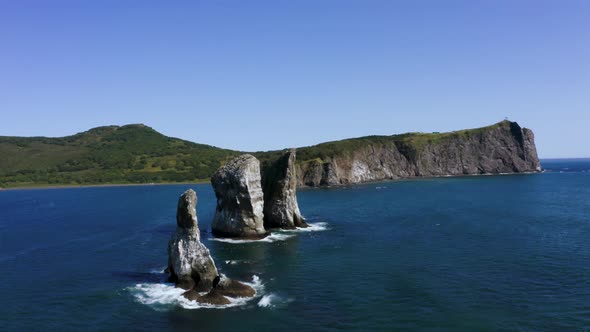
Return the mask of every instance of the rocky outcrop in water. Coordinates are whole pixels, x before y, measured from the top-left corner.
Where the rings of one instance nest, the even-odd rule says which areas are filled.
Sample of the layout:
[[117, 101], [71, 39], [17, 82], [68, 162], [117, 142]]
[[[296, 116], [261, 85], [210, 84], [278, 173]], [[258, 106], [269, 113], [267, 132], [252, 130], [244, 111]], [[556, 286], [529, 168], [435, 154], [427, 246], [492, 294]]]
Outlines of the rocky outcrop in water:
[[192, 301], [196, 301], [200, 303], [206, 304], [217, 305], [226, 305], [231, 303], [229, 299], [220, 293], [214, 288], [207, 293], [202, 295], [197, 292], [193, 290], [188, 291], [182, 295]]
[[515, 122], [504, 121], [488, 127], [447, 133], [423, 134], [419, 133], [390, 136], [376, 136], [323, 144], [315, 147], [299, 149], [308, 159], [297, 166], [297, 182], [299, 186], [324, 186], [343, 185], [398, 178], [488, 174], [539, 172], [541, 168], [534, 141], [534, 135], [531, 130], [521, 127]]
[[238, 281], [237, 281], [222, 277], [217, 285], [216, 284], [215, 290], [219, 295], [236, 298], [245, 297], [252, 297], [255, 295], [255, 291], [253, 288]]
[[253, 155], [245, 154], [234, 159], [222, 167], [212, 176], [211, 181], [217, 200], [216, 212], [212, 224], [212, 231], [214, 235], [222, 237], [247, 238], [260, 238], [266, 236], [263, 214], [264, 206], [263, 193], [261, 183], [260, 163]]
[[199, 291], [206, 291], [212, 288], [213, 282], [218, 275], [217, 269], [208, 249], [201, 243], [196, 212], [197, 196], [193, 190], [188, 190], [182, 194], [178, 202], [177, 215], [177, 226], [176, 231], [169, 242], [168, 249], [168, 270], [170, 274], [170, 280], [176, 283], [177, 286], [184, 289], [195, 289]]
[[255, 295], [255, 289], [238, 281], [220, 277], [214, 262], [208, 249], [201, 243], [196, 212], [197, 198], [196, 193], [192, 190], [187, 190], [179, 199], [177, 210], [177, 228], [168, 245], [168, 266], [166, 270], [170, 275], [169, 280], [175, 283], [177, 287], [188, 290], [182, 295], [188, 299], [203, 303], [219, 305], [229, 304], [230, 300], [225, 297], [250, 297]]
[[275, 161], [263, 168], [262, 181], [264, 196], [264, 226], [267, 228], [277, 228], [292, 229], [296, 227], [307, 227], [299, 209], [296, 193], [297, 186], [296, 165], [296, 151], [291, 149]]

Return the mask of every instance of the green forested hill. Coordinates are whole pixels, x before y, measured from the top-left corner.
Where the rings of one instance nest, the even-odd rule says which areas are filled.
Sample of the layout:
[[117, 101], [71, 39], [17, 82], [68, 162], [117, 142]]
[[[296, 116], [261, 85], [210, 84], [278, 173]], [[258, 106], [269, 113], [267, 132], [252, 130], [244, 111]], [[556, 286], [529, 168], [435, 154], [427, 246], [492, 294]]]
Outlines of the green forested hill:
[[75, 135], [59, 138], [33, 137], [0, 137], [0, 187], [9, 187], [33, 185], [135, 183], [196, 181], [207, 179], [225, 161], [239, 154], [238, 152], [190, 142], [165, 136], [144, 125], [127, 125], [122, 127], [116, 126], [99, 127]]
[[[217, 168], [242, 152], [224, 149], [164, 136], [151, 128], [140, 124], [135, 125], [98, 127], [72, 136], [58, 138], [36, 137], [0, 137], [0, 187], [14, 187], [48, 185], [108, 184], [208, 181]], [[412, 133], [389, 136], [369, 136], [324, 143], [309, 147], [299, 148], [297, 154], [298, 164], [315, 160], [328, 160], [334, 156], [348, 153], [362, 146], [390, 143], [403, 144], [408, 150], [417, 150], [426, 144], [434, 144], [453, 137], [469, 135], [501, 125], [510, 125], [509, 121], [503, 121], [492, 126], [446, 133]], [[264, 166], [279, 157], [283, 151], [253, 152]]]

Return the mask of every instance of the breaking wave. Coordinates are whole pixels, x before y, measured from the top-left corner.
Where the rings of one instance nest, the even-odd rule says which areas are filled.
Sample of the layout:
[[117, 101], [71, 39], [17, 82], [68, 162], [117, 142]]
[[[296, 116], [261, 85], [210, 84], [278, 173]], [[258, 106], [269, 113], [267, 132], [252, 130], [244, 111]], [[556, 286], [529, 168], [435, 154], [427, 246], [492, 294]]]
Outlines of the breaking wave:
[[[294, 236], [296, 232], [306, 232], [323, 231], [328, 230], [327, 223], [325, 222], [319, 222], [315, 223], [309, 223], [308, 226], [310, 227], [292, 229], [290, 230], [278, 230], [274, 231], [268, 236], [264, 238], [260, 239], [243, 239], [221, 238], [210, 238], [209, 240], [220, 242], [230, 243], [235, 244], [254, 243], [261, 242], [269, 242], [269, 243], [286, 240]], [[230, 262], [229, 264], [234, 264], [234, 262]]]
[[295, 235], [280, 233], [282, 232], [273, 232], [268, 236], [264, 238], [260, 239], [242, 239], [220, 238], [210, 238], [210, 240], [221, 242], [236, 244], [250, 243], [263, 242], [271, 242], [283, 241], [294, 236]]
[[306, 232], [323, 231], [328, 230], [328, 224], [325, 222], [319, 222], [315, 223], [308, 223], [309, 227], [303, 228], [299, 228], [299, 227], [293, 230], [283, 230], [279, 232], [288, 232], [286, 233], [293, 232]]
[[150, 274], [164, 274], [164, 272], [166, 269], [165, 265], [164, 267], [152, 269], [150, 270], [149, 271]]
[[199, 309], [203, 308], [216, 309], [222, 309], [240, 306], [244, 305], [256, 298], [261, 294], [264, 289], [264, 285], [258, 276], [254, 275], [251, 283], [243, 282], [253, 288], [256, 292], [255, 296], [250, 298], [227, 298], [232, 303], [225, 305], [220, 305], [202, 304], [195, 301], [190, 301], [181, 295], [186, 291], [176, 287], [172, 284], [168, 283], [151, 283], [137, 284], [136, 286], [127, 288], [138, 302], [152, 307], [157, 310], [168, 310], [175, 306], [180, 306], [186, 309]]
[[270, 307], [273, 299], [276, 297], [274, 294], [270, 294], [262, 297], [258, 303], [258, 306], [261, 307]]
[[251, 262], [252, 261], [244, 260], [226, 260], [225, 263], [227, 265], [245, 264], [250, 264]]
[[269, 293], [271, 294], [265, 295], [264, 295], [259, 301], [257, 305], [260, 307], [265, 308], [273, 308], [279, 306], [285, 305], [293, 301], [293, 299], [289, 298], [285, 298], [273, 293]]

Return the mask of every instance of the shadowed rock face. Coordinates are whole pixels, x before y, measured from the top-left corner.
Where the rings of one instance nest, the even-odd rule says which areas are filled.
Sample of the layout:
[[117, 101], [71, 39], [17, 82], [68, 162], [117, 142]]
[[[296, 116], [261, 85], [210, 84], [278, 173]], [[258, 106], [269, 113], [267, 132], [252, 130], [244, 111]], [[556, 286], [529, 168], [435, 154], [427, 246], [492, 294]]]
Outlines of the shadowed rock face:
[[197, 196], [193, 190], [188, 190], [179, 198], [177, 213], [177, 228], [169, 242], [168, 249], [168, 266], [167, 270], [170, 274], [170, 281], [176, 283], [177, 287], [185, 289], [194, 289], [197, 291], [207, 291], [213, 287], [213, 281], [219, 276], [216, 267], [208, 249], [200, 242], [200, 236], [196, 213]]
[[238, 281], [225, 278], [221, 278], [220, 282], [215, 286], [215, 291], [219, 294], [225, 296], [236, 298], [243, 297], [252, 297], [256, 294], [255, 290], [251, 287], [243, 283]]
[[521, 127], [515, 122], [503, 121], [493, 126], [472, 130], [467, 133], [449, 133], [439, 140], [423, 142], [419, 144], [409, 144], [401, 140], [392, 140], [386, 143], [364, 145], [340, 154], [334, 154], [319, 160], [312, 160], [297, 165], [297, 182], [299, 186], [326, 186], [351, 184], [389, 179], [438, 176], [538, 172], [542, 170], [536, 151], [533, 131]]
[[182, 294], [184, 297], [190, 300], [205, 304], [220, 305], [225, 305], [231, 303], [228, 298], [244, 298], [256, 296], [256, 291], [251, 287], [241, 282], [223, 277], [215, 280], [213, 288], [207, 293], [197, 291], [192, 289]]
[[264, 226], [267, 228], [282, 228], [291, 229], [297, 227], [307, 227], [299, 209], [296, 193], [297, 184], [296, 167], [296, 151], [293, 149], [287, 152], [277, 160], [264, 168], [262, 179], [264, 196]]
[[264, 199], [261, 184], [260, 163], [254, 156], [247, 154], [236, 158], [220, 168], [210, 179], [217, 198], [217, 204], [216, 211], [212, 225], [212, 231], [214, 235], [223, 237], [246, 238], [257, 238], [264, 237], [266, 233], [263, 222]]
[[[196, 206], [198, 202], [198, 199], [195, 192], [190, 189], [184, 193], [180, 196], [177, 207], [177, 213], [176, 217], [177, 221], [177, 227], [185, 229], [192, 229], [196, 227], [198, 228], [198, 222], [196, 212]], [[199, 232], [197, 232], [197, 236], [201, 236]]]
[[213, 289], [207, 293], [203, 295], [193, 289], [192, 289], [182, 294], [184, 297], [192, 301], [196, 301], [196, 302], [204, 304], [219, 305], [226, 305], [232, 303], [224, 295], [220, 293], [215, 289]]

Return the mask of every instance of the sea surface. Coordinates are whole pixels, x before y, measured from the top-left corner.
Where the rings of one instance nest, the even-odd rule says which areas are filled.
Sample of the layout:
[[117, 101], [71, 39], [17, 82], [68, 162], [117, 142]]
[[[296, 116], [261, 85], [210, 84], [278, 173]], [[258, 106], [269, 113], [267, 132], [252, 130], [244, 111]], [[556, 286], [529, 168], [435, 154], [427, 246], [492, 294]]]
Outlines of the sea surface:
[[[216, 200], [209, 185], [169, 185], [21, 190], [0, 190], [0, 331], [408, 331], [590, 331], [590, 159], [571, 160], [543, 160], [544, 174], [417, 179], [367, 184], [343, 188], [300, 190], [298, 194], [301, 211], [313, 226], [311, 230], [275, 233], [263, 242], [226, 242], [211, 240], [210, 227]], [[199, 198], [197, 209], [203, 241], [210, 249], [220, 271], [227, 276], [252, 283], [259, 292], [254, 300], [233, 302], [229, 307], [203, 307], [181, 299], [180, 292], [165, 282], [166, 246], [175, 228], [175, 212], [178, 196], [189, 187], [195, 189]]]

